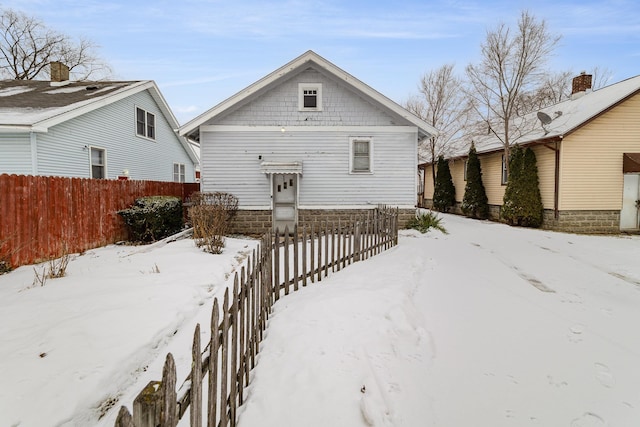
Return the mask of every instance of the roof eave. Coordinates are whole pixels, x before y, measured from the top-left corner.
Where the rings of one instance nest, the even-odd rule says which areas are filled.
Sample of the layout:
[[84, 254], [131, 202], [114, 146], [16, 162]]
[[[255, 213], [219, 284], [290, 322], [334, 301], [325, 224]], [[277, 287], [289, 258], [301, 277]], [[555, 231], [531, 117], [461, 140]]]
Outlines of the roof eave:
[[180, 136], [196, 134], [201, 125], [225, 111], [229, 108], [246, 99], [285, 76], [299, 69], [311, 61], [336, 77], [352, 86], [372, 99], [418, 127], [419, 133], [425, 137], [438, 136], [438, 131], [433, 127], [401, 106], [335, 65], [314, 52], [310, 50], [303, 54], [239, 92], [188, 122], [179, 129]]

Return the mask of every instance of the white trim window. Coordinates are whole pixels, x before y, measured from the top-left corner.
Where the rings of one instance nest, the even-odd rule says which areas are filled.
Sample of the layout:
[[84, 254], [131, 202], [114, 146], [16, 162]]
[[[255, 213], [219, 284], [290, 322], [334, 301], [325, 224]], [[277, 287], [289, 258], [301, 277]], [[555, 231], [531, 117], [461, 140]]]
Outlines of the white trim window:
[[136, 134], [139, 136], [150, 139], [155, 140], [155, 115], [152, 113], [146, 111], [140, 107], [136, 107]]
[[90, 147], [90, 166], [91, 178], [96, 179], [106, 179], [106, 150], [100, 148], [94, 147]]
[[185, 181], [185, 165], [181, 163], [174, 163], [173, 166], [173, 181], [175, 182], [179, 182], [184, 183]]
[[299, 111], [322, 111], [322, 83], [298, 83], [298, 91]]
[[373, 139], [370, 137], [352, 137], [350, 140], [350, 173], [373, 173]]
[[507, 164], [506, 163], [504, 154], [502, 154], [502, 158], [501, 175], [501, 184], [505, 186], [508, 182]]

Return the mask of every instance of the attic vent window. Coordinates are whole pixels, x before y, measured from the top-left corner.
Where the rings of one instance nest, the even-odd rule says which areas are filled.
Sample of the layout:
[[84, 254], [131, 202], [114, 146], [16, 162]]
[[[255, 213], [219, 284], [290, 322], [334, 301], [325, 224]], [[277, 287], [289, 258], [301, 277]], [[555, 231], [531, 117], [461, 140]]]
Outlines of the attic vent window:
[[322, 85], [319, 83], [300, 83], [299, 86], [299, 111], [322, 111]]

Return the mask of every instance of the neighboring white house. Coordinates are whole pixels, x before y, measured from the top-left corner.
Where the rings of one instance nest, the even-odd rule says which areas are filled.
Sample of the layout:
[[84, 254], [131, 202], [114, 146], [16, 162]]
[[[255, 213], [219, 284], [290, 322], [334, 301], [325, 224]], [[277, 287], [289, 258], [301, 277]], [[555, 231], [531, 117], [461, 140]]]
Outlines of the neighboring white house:
[[201, 143], [201, 185], [204, 192], [226, 191], [239, 198], [239, 228], [246, 232], [261, 232], [272, 227], [282, 228], [323, 218], [346, 218], [354, 213], [375, 208], [379, 203], [398, 207], [406, 216], [415, 213], [417, 177], [417, 149], [419, 141], [437, 133], [431, 126], [389, 99], [312, 51], [302, 55], [182, 126], [179, 134]]
[[70, 82], [64, 66], [56, 62], [55, 66], [62, 67], [62, 77], [56, 81], [0, 80], [0, 174], [35, 175], [114, 179], [120, 177], [144, 180], [195, 182], [198, 159], [187, 140], [177, 134], [178, 123], [154, 81], [128, 81]]

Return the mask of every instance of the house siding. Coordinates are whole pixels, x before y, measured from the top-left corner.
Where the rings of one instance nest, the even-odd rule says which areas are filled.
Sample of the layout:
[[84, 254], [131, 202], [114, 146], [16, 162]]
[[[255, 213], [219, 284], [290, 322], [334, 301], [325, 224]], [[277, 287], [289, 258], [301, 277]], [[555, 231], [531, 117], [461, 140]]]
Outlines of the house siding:
[[[195, 181], [194, 165], [171, 127], [147, 90], [131, 96], [51, 127], [47, 133], [37, 134], [38, 157], [37, 174], [89, 178], [90, 174], [90, 151], [85, 147], [94, 146], [106, 150], [107, 164], [107, 178], [114, 179], [121, 175], [125, 169], [129, 171], [129, 179], [165, 181], [173, 181], [173, 163], [183, 163], [185, 167], [185, 178], [187, 182]], [[142, 108], [156, 115], [156, 140], [150, 140], [136, 136], [135, 125], [135, 106]]]
[[[279, 127], [269, 130], [251, 131], [225, 130], [221, 127], [213, 131], [201, 131], [202, 169], [202, 191], [227, 191], [239, 197], [240, 208], [249, 209], [253, 208], [270, 209], [271, 205], [269, 176], [261, 171], [260, 164], [264, 161], [302, 161], [303, 171], [299, 183], [299, 205], [300, 209], [337, 206], [350, 207], [374, 206], [381, 203], [397, 206], [412, 207], [416, 205], [416, 151], [417, 129], [405, 127], [393, 131], [376, 129], [372, 127], [337, 129], [319, 127], [312, 131], [289, 128], [283, 133]], [[373, 137], [373, 174], [349, 174], [350, 137]]]
[[[309, 69], [296, 75], [254, 100], [231, 111], [208, 124], [266, 126], [386, 126], [403, 123], [404, 119], [394, 118], [357, 95], [338, 82], [313, 69]], [[298, 83], [322, 83], [322, 111], [299, 111], [298, 104]]]
[[485, 155], [478, 154], [483, 175], [483, 182], [489, 205], [502, 205], [505, 191], [507, 185], [502, 184], [502, 152]]
[[550, 148], [540, 145], [532, 147], [533, 151], [536, 156], [536, 162], [538, 170], [539, 186], [542, 201], [544, 209], [554, 209], [555, 177], [555, 151]]
[[18, 134], [0, 134], [0, 173], [13, 174], [32, 174], [32, 155], [30, 134], [26, 133]]
[[640, 95], [637, 95], [612, 109], [563, 139], [561, 153], [560, 196], [560, 210], [620, 210], [622, 206], [623, 168], [623, 152], [640, 152]]

